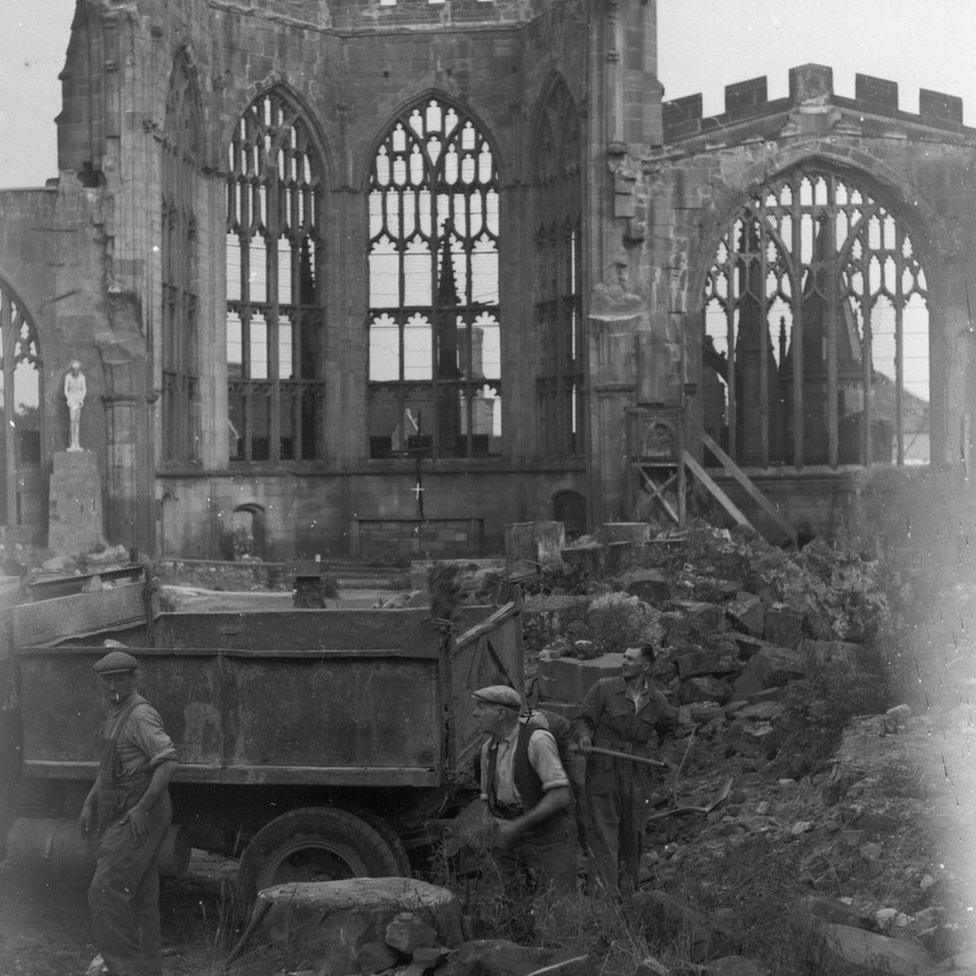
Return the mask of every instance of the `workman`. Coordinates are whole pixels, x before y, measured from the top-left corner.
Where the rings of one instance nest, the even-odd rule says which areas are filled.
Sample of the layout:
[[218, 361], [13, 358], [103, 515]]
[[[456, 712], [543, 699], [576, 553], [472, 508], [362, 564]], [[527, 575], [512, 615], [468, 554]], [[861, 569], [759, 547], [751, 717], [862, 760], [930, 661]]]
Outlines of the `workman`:
[[116, 647], [93, 664], [108, 707], [101, 737], [101, 762], [95, 782], [85, 801], [79, 819], [83, 835], [97, 840], [97, 863], [88, 894], [95, 940], [103, 961], [102, 972], [115, 976], [162, 976], [159, 906], [159, 854], [172, 819], [168, 785], [177, 767], [177, 751], [163, 728], [158, 711], [136, 692], [140, 672], [137, 659], [113, 642]]
[[519, 694], [509, 686], [492, 685], [473, 692], [473, 716], [479, 729], [488, 735], [481, 753], [481, 794], [491, 816], [491, 853], [508, 898], [515, 901], [547, 887], [558, 896], [576, 892], [576, 864], [575, 831], [571, 811], [573, 801], [569, 780], [560, 759], [553, 733], [520, 715], [522, 701]]
[[[588, 815], [587, 841], [596, 875], [610, 891], [632, 892], [637, 884], [641, 851], [649, 813], [653, 768], [646, 764], [589, 751], [585, 776], [585, 803]], [[587, 692], [576, 719], [579, 748], [585, 753], [593, 747], [611, 750], [644, 759], [653, 758], [659, 736], [673, 730], [675, 711], [650, 679], [655, 647], [648, 642], [624, 649], [620, 676], [599, 679]]]

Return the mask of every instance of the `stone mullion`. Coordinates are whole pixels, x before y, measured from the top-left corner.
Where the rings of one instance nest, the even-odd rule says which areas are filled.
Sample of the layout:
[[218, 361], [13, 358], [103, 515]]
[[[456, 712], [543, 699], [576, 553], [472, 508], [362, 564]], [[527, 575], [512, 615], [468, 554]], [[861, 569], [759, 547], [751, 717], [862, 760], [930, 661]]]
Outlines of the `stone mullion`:
[[838, 357], [838, 337], [840, 297], [839, 280], [839, 263], [836, 238], [835, 208], [836, 192], [835, 178], [831, 175], [824, 178], [827, 185], [828, 199], [824, 229], [826, 235], [825, 258], [825, 272], [826, 282], [824, 298], [827, 333], [827, 390], [828, 462], [831, 469], [836, 469], [839, 461], [839, 413], [838, 404], [839, 380]]
[[13, 357], [15, 341], [11, 298], [7, 293], [0, 291], [0, 340], [2, 344], [0, 367], [3, 371], [3, 430], [2, 434], [5, 465], [4, 480], [4, 491], [6, 515], [6, 524], [11, 527], [17, 523], [15, 426], [13, 426], [15, 403], [13, 384]]
[[861, 461], [866, 465], [873, 464], [873, 448], [871, 438], [871, 427], [873, 376], [873, 336], [872, 313], [873, 305], [871, 300], [869, 275], [870, 271], [870, 258], [865, 234], [863, 241], [861, 256], [859, 261], [862, 287], [861, 301], [862, 319], [862, 381], [864, 385], [864, 400], [861, 429]]

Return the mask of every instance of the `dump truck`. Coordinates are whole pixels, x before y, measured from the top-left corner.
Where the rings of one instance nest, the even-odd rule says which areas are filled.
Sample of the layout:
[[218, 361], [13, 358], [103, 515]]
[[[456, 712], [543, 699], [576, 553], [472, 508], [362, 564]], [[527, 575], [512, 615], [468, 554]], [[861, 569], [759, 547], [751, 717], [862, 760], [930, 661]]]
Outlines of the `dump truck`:
[[480, 736], [471, 717], [470, 692], [492, 682], [519, 685], [524, 663], [519, 605], [459, 608], [451, 621], [432, 620], [427, 609], [317, 609], [262, 612], [150, 613], [136, 626], [130, 620], [73, 629], [53, 598], [42, 613], [27, 611], [12, 621], [4, 714], [7, 728], [17, 729], [17, 804], [7, 836], [7, 859], [40, 867], [74, 866], [85, 861], [75, 821], [97, 770], [97, 739], [102, 716], [101, 696], [92, 667], [107, 636], [121, 640], [141, 662], [140, 692], [158, 708], [181, 757], [170, 791], [181, 852], [163, 860], [180, 864], [189, 846], [240, 858], [237, 883], [245, 898], [264, 887], [288, 881], [410, 874], [409, 850], [429, 842], [432, 822], [441, 825], [472, 798]]

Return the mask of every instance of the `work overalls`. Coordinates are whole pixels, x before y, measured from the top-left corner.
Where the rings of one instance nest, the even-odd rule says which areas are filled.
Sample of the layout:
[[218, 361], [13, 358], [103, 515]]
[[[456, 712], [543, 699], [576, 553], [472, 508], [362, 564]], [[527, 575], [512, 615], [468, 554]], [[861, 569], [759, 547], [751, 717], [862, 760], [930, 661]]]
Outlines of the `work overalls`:
[[[636, 888], [644, 833], [649, 818], [652, 775], [648, 766], [591, 753], [587, 758], [585, 788], [588, 814], [587, 841], [597, 874], [612, 891], [621, 883], [631, 889]], [[669, 706], [661, 693], [650, 685], [647, 698], [637, 711], [628, 695], [623, 677], [599, 680], [587, 694], [580, 712], [580, 721], [592, 735], [593, 745], [641, 756], [649, 756], [658, 742], [657, 726], [669, 714]]]
[[168, 793], [164, 792], [149, 812], [148, 835], [142, 843], [136, 842], [129, 822], [121, 820], [142, 797], [151, 780], [151, 768], [148, 761], [135, 772], [126, 774], [121, 765], [120, 745], [127, 726], [133, 719], [133, 712], [145, 700], [135, 695], [135, 700], [118, 716], [114, 730], [105, 729], [101, 742], [101, 786], [96, 795], [97, 866], [87, 895], [96, 943], [111, 976], [158, 976], [162, 973], [159, 910], [159, 853], [171, 820], [171, 809]]

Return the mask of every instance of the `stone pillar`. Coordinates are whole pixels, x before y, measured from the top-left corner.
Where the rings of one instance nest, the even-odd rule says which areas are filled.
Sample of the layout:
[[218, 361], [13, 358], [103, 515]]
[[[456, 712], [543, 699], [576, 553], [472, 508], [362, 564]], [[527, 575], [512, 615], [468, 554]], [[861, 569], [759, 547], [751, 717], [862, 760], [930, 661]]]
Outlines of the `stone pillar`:
[[101, 486], [96, 455], [89, 451], [58, 451], [53, 454], [53, 469], [49, 489], [49, 517], [48, 548], [60, 554], [71, 555], [87, 552], [103, 541], [103, 532]]

